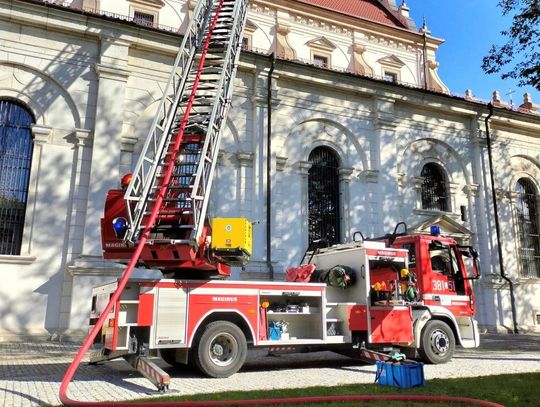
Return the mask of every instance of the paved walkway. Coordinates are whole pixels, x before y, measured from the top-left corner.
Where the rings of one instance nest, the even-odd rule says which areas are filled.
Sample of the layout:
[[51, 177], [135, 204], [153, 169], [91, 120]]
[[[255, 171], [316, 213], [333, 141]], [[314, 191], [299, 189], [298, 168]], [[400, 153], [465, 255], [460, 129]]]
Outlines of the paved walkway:
[[[375, 368], [329, 352], [306, 354], [295, 354], [271, 357], [262, 352], [251, 352], [245, 367], [238, 373], [226, 379], [201, 378], [192, 372], [165, 368], [171, 376], [170, 393], [181, 395], [238, 390], [251, 390], [308, 387], [318, 385], [326, 386], [374, 382]], [[77, 344], [48, 343], [0, 343], [0, 406], [20, 406], [59, 405], [58, 392], [62, 377], [78, 348]], [[482, 347], [474, 350], [460, 350], [451, 362], [445, 365], [425, 365], [425, 378], [471, 377], [483, 375], [540, 371], [540, 335], [482, 335]], [[96, 366], [82, 364], [69, 390], [70, 397], [79, 400], [91, 401], [106, 400], [125, 400], [155, 396], [156, 392], [153, 386], [123, 361], [119, 360]]]

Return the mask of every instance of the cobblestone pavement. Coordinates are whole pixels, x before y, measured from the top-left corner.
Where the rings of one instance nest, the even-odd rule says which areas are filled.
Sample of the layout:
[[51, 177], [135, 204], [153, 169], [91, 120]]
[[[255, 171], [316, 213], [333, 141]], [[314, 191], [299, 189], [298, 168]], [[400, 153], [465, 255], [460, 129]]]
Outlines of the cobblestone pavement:
[[[226, 379], [215, 379], [203, 378], [190, 371], [175, 370], [162, 363], [171, 376], [170, 394], [181, 395], [238, 390], [251, 390], [287, 388], [299, 388], [320, 385], [326, 386], [361, 383], [373, 383], [376, 368], [330, 352], [270, 356], [260, 351], [250, 353], [247, 363], [240, 372]], [[48, 342], [44, 343], [0, 343], [0, 406], [18, 406], [59, 405], [58, 392], [62, 377], [78, 348], [77, 344]], [[540, 371], [540, 335], [483, 335], [481, 348], [473, 350], [460, 350], [449, 364], [441, 365], [425, 365], [426, 380], [434, 378], [465, 377], [497, 374]], [[94, 366], [83, 363], [69, 389], [69, 396], [74, 399], [87, 401], [110, 400], [125, 400], [156, 396], [154, 387], [121, 359]]]

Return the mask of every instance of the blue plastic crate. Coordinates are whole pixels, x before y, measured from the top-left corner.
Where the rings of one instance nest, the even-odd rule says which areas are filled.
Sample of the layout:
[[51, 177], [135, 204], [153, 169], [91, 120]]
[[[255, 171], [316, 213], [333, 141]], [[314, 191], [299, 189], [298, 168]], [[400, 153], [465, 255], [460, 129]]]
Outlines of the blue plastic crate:
[[407, 388], [419, 386], [423, 386], [425, 382], [423, 367], [423, 363], [408, 361], [398, 364], [396, 363], [376, 361], [377, 369], [375, 383], [383, 385], [398, 387], [403, 388]]

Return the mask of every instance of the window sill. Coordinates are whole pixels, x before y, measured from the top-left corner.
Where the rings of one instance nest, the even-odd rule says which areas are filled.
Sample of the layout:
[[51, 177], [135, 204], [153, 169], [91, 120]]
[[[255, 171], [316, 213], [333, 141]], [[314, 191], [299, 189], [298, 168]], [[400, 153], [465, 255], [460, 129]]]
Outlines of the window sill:
[[31, 264], [36, 260], [36, 256], [29, 256], [19, 255], [21, 256], [13, 255], [0, 255], [0, 263], [5, 264], [13, 264], [26, 265]]
[[453, 212], [450, 212], [437, 210], [419, 209], [418, 208], [413, 210], [414, 214], [421, 215], [425, 215], [429, 216], [429, 215], [433, 216], [438, 215], [445, 215], [450, 217], [454, 219], [460, 219], [461, 215]]
[[524, 277], [520, 276], [517, 280], [519, 284], [540, 284], [540, 277]]

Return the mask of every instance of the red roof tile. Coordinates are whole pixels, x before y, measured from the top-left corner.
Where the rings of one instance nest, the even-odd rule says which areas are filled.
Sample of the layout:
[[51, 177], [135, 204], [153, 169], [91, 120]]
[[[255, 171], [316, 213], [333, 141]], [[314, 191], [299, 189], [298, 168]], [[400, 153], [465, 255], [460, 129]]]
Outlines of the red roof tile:
[[295, 0], [299, 2], [338, 12], [347, 15], [380, 23], [387, 25], [403, 28], [407, 28], [405, 24], [399, 21], [399, 19], [388, 10], [377, 0]]

